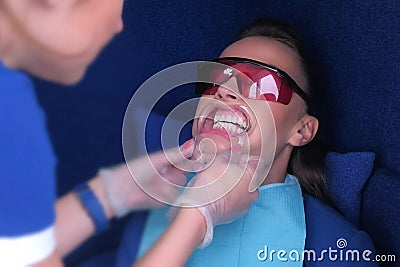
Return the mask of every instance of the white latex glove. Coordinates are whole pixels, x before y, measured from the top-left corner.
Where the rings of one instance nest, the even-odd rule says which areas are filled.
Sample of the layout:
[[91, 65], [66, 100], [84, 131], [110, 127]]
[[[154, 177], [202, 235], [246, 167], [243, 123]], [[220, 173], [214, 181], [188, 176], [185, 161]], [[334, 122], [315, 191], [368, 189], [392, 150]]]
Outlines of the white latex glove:
[[[124, 163], [111, 168], [100, 169], [99, 176], [104, 184], [107, 198], [113, 212], [116, 217], [121, 217], [132, 211], [160, 207], [164, 204], [158, 200], [166, 202], [173, 203], [178, 195], [178, 190], [174, 187], [168, 185], [166, 180], [174, 184], [182, 186], [186, 183], [186, 177], [182, 171], [174, 167], [174, 165], [185, 165], [184, 161], [192, 155], [193, 149], [193, 140], [190, 140], [180, 147], [170, 149], [163, 152], [161, 151], [150, 155], [146, 155], [132, 160], [126, 164]], [[151, 192], [151, 196], [141, 188], [147, 189]]]
[[[251, 205], [258, 197], [258, 190], [249, 193], [249, 185], [255, 173], [256, 167], [258, 163], [258, 158], [250, 158], [246, 153], [225, 151], [216, 156], [212, 164], [203, 171], [199, 172], [188, 185], [197, 188], [188, 188], [177, 200], [176, 204], [180, 206], [192, 207], [196, 206], [200, 212], [204, 215], [207, 225], [206, 233], [202, 243], [198, 246], [203, 249], [211, 242], [213, 235], [213, 227], [217, 225], [229, 223], [244, 215], [249, 209]], [[173, 215], [173, 210], [169, 216]]]

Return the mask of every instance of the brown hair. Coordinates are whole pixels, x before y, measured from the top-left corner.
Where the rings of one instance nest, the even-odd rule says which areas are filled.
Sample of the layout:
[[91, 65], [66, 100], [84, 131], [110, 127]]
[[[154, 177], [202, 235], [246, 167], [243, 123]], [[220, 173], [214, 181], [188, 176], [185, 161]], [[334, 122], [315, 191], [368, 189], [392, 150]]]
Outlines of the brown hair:
[[[302, 147], [295, 147], [290, 158], [288, 168], [288, 172], [296, 176], [302, 188], [303, 192], [311, 195], [322, 200], [327, 203], [334, 205], [330, 198], [327, 190], [324, 167], [325, 156], [329, 150], [325, 142], [323, 142], [319, 132], [312, 142]], [[286, 45], [295, 51], [299, 57], [307, 80], [308, 88], [303, 88], [308, 94], [311, 100], [311, 105], [306, 107], [309, 114], [315, 112], [312, 102], [312, 90], [313, 88], [311, 70], [311, 65], [302, 46], [298, 33], [292, 26], [277, 19], [262, 18], [254, 21], [240, 30], [237, 36], [237, 41], [247, 37], [262, 36], [272, 38]]]

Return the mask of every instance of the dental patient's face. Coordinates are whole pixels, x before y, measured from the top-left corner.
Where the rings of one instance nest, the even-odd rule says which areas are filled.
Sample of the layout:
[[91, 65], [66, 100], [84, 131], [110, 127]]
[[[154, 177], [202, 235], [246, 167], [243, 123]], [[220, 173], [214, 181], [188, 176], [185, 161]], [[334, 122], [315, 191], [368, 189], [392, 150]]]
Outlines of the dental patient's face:
[[[193, 128], [193, 134], [197, 140], [208, 138], [214, 141], [220, 151], [243, 144], [243, 138], [248, 141], [249, 154], [253, 156], [260, 156], [261, 151], [267, 148], [276, 148], [272, 151], [274, 159], [281, 152], [288, 143], [291, 136], [296, 133], [293, 126], [304, 113], [305, 109], [304, 103], [298, 95], [293, 93], [290, 103], [286, 105], [270, 102], [263, 100], [245, 99], [238, 92], [238, 82], [235, 77], [218, 87], [215, 95], [202, 95], [195, 115], [201, 119], [196, 119]], [[265, 37], [248, 37], [234, 43], [225, 49], [220, 57], [238, 57], [247, 58], [263, 62], [277, 67], [290, 75], [300, 87], [307, 88], [306, 79], [298, 56], [287, 46], [275, 40]]]

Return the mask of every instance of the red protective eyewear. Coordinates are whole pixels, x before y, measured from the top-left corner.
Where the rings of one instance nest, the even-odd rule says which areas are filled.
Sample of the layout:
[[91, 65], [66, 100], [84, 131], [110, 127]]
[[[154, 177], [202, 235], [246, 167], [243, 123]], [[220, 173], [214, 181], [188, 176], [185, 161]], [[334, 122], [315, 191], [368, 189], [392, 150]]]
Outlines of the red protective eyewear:
[[220, 85], [222, 85], [235, 76], [237, 82], [239, 93], [244, 97], [250, 99], [257, 99], [280, 103], [286, 105], [290, 103], [293, 91], [299, 95], [308, 105], [309, 102], [307, 93], [299, 87], [293, 79], [285, 72], [273, 66], [257, 61], [245, 58], [233, 57], [225, 57], [210, 61], [221, 64], [203, 64], [199, 69], [199, 81], [196, 85], [196, 92], [205, 95], [215, 95]]

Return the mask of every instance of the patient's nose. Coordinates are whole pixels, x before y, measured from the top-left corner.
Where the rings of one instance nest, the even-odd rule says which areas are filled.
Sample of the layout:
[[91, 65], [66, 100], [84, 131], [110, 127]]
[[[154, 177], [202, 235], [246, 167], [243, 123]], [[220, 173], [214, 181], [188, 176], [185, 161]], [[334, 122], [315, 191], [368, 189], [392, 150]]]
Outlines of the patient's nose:
[[236, 77], [235, 77], [231, 79], [230, 79], [225, 83], [219, 86], [215, 95], [217, 99], [226, 100], [234, 100], [239, 99], [238, 94], [239, 94], [238, 81]]
[[226, 100], [236, 100], [238, 98], [235, 93], [231, 90], [223, 86], [219, 86], [218, 91], [217, 89], [216, 95], [217, 99]]

